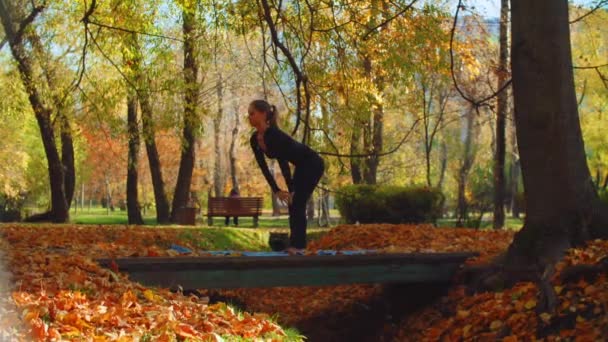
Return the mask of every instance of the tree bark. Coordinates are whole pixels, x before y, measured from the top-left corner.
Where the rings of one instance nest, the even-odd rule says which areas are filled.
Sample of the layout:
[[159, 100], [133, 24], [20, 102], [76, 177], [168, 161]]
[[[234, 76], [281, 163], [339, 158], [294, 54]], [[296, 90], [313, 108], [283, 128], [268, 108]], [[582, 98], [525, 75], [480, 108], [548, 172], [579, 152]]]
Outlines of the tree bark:
[[236, 146], [240, 125], [240, 117], [238, 109], [238, 103], [237, 101], [234, 110], [234, 116], [235, 120], [234, 125], [232, 132], [231, 141], [229, 150], [230, 166], [230, 171], [232, 187], [234, 189], [240, 194], [240, 189], [237, 174], [237, 165]]
[[456, 226], [460, 227], [464, 226], [465, 222], [468, 218], [468, 204], [466, 198], [466, 191], [468, 176], [474, 161], [473, 141], [474, 137], [475, 112], [472, 108], [468, 110], [466, 121], [466, 134], [464, 144], [463, 159], [460, 167], [458, 171], [458, 188], [457, 211], [457, 221]]
[[26, 34], [28, 39], [31, 42], [35, 57], [42, 69], [54, 104], [56, 120], [59, 124], [61, 147], [61, 158], [64, 174], [64, 188], [68, 210], [72, 204], [75, 188], [76, 175], [75, 173], [74, 152], [72, 132], [69, 119], [66, 113], [67, 109], [65, 101], [69, 94], [59, 94], [61, 87], [57, 79], [57, 67], [50, 64], [51, 57], [45, 49], [38, 34], [33, 30]]
[[138, 197], [138, 173], [139, 155], [140, 143], [139, 130], [137, 118], [137, 97], [134, 90], [130, 89], [128, 92], [127, 105], [128, 132], [129, 136], [128, 147], [128, 158], [126, 190], [127, 203], [128, 223], [132, 225], [143, 225], [144, 223], [140, 208]]
[[[358, 119], [355, 118], [353, 128], [351, 135], [350, 148], [350, 154], [356, 154], [360, 153], [361, 137], [361, 125]], [[350, 157], [350, 162], [351, 176], [353, 184], [362, 184], [363, 180], [361, 168], [361, 159], [356, 157]]]
[[150, 100], [150, 86], [149, 81], [141, 68], [141, 53], [139, 45], [137, 44], [132, 67], [137, 81], [137, 93], [141, 111], [142, 129], [148, 160], [152, 182], [156, 206], [156, 211], [157, 223], [162, 224], [170, 223], [170, 211], [169, 202], [165, 190], [165, 186], [162, 174], [162, 167], [155, 139], [155, 129], [152, 106]]
[[196, 19], [194, 10], [191, 8], [186, 8], [183, 12], [184, 57], [184, 81], [186, 85], [182, 144], [179, 171], [172, 204], [171, 221], [175, 223], [177, 219], [180, 208], [187, 206], [190, 195], [190, 191], [195, 161], [196, 136], [199, 129], [198, 106], [198, 85], [197, 81], [198, 73], [198, 62], [196, 56]]
[[217, 94], [217, 113], [213, 120], [214, 136], [214, 154], [215, 158], [214, 169], [214, 188], [215, 196], [218, 197], [224, 196], [224, 184], [222, 174], [222, 150], [220, 145], [221, 143], [221, 126], [223, 114], [223, 94], [222, 75], [218, 71], [218, 76], [216, 84]]
[[29, 219], [49, 219], [54, 222], [67, 222], [69, 218], [69, 207], [66, 201], [64, 185], [64, 176], [63, 167], [55, 141], [54, 132], [51, 121], [52, 105], [46, 103], [36, 83], [37, 79], [33, 71], [33, 62], [29, 57], [24, 45], [23, 34], [19, 28], [27, 25], [24, 18], [17, 18], [15, 9], [3, 0], [0, 0], [0, 18], [4, 27], [4, 31], [8, 39], [12, 54], [18, 65], [19, 72], [37, 121], [43, 142], [48, 168], [51, 192], [51, 212], [31, 217]]
[[531, 266], [541, 273], [549, 265], [561, 258], [565, 249], [591, 238], [608, 238], [608, 209], [601, 203], [593, 186], [585, 155], [574, 88], [568, 17], [568, 1], [542, 0], [535, 1], [512, 0], [512, 64], [515, 118], [525, 194], [526, 215], [523, 229], [517, 233], [508, 251], [505, 263], [508, 269], [527, 269]]
[[60, 122], [61, 132], [60, 136], [61, 142], [61, 159], [64, 172], [64, 187], [66, 202], [68, 205], [68, 209], [74, 197], [76, 178], [75, 166], [74, 149], [72, 131], [69, 120], [62, 109], [58, 114], [58, 118]]
[[443, 140], [440, 146], [441, 147], [440, 162], [440, 168], [439, 179], [437, 183], [437, 188], [442, 191], [445, 177], [445, 172], [446, 174], [448, 156], [447, 153], [447, 143]]
[[[508, 92], [504, 90], [498, 95], [497, 102], [496, 133], [496, 148], [494, 156], [494, 205], [493, 228], [496, 229], [504, 227], [505, 217], [504, 207], [505, 199], [505, 173], [506, 129], [506, 117], [508, 109]], [[509, 0], [501, 0], [500, 39], [500, 51], [498, 73], [498, 89], [502, 88], [508, 76], [508, 30], [509, 8]]]

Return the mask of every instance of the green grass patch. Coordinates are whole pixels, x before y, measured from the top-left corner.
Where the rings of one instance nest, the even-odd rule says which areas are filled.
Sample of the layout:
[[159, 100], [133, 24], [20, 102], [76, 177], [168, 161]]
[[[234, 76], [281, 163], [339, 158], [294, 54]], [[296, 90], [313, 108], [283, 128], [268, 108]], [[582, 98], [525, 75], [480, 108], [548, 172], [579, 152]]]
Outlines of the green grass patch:
[[263, 229], [258, 230], [233, 228], [197, 228], [183, 231], [179, 236], [180, 239], [188, 242], [198, 247], [203, 250], [228, 250], [267, 251], [271, 249], [268, 245], [269, 230]]

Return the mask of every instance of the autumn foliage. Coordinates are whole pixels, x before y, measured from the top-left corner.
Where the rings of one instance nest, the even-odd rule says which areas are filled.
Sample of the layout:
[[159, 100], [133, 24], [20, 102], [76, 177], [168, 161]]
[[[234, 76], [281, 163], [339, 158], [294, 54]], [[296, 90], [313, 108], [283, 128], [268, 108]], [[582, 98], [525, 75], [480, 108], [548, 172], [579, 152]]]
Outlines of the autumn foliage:
[[24, 323], [23, 330], [15, 333], [27, 342], [32, 336], [37, 340], [139, 341], [176, 341], [189, 339], [193, 341], [218, 341], [227, 336], [239, 336], [245, 338], [264, 337], [270, 340], [277, 339], [284, 335], [282, 329], [262, 314], [237, 313], [231, 308], [222, 303], [209, 305], [205, 299], [190, 297], [164, 289], [150, 289], [129, 281], [126, 275], [118, 274], [98, 266], [93, 259], [102, 257], [169, 254], [165, 248], [178, 240], [179, 231], [172, 229], [157, 230], [141, 228], [91, 227], [64, 226], [60, 227], [38, 227], [11, 226], [2, 228], [4, 250], [8, 251], [7, 260], [14, 277], [15, 286], [12, 298], [18, 314], [4, 320], [2, 330], [6, 331], [12, 326], [19, 326], [17, 316]]
[[[94, 258], [128, 256], [180, 256], [168, 247], [175, 243], [196, 250], [190, 241], [204, 238], [195, 230], [188, 231], [191, 240], [184, 240], [182, 229], [152, 229], [148, 228], [59, 226], [49, 227], [5, 226], [1, 228], [3, 249], [15, 284], [10, 300], [15, 310], [14, 315], [4, 315], [0, 321], [4, 330], [25, 323], [19, 333], [24, 341], [34, 336], [40, 340], [62, 340], [125, 341], [152, 340], [159, 341], [206, 340], [215, 341], [228, 336], [267, 340], [284, 340], [284, 331], [266, 316], [278, 314], [279, 323], [309, 329], [325, 330], [331, 335], [335, 317], [347, 318], [357, 306], [364, 307], [388, 294], [384, 285], [347, 285], [341, 286], [226, 290], [218, 292], [224, 297], [242, 303], [250, 313], [239, 313], [222, 303], [209, 305], [205, 297], [187, 296], [164, 289], [147, 288], [129, 281], [127, 275], [100, 268]], [[537, 312], [539, 290], [536, 284], [527, 282], [500, 292], [468, 295], [463, 284], [455, 284], [446, 295], [427, 306], [398, 318], [386, 321], [378, 333], [378, 339], [396, 341], [481, 340], [527, 341], [538, 337], [550, 341], [564, 340], [597, 341], [608, 333], [608, 287], [605, 274], [600, 273], [592, 279], [561, 280], [562, 271], [574, 265], [596, 265], [608, 254], [608, 242], [596, 240], [583, 247], [571, 250], [557, 268], [552, 284], [558, 295], [559, 305], [556, 313]], [[309, 244], [309, 249], [376, 249], [382, 252], [440, 252], [477, 251], [481, 256], [468, 260], [467, 264], [486, 263], [506, 249], [513, 237], [513, 232], [438, 228], [428, 225], [385, 225], [345, 225], [337, 227]], [[385, 317], [368, 317], [382, 322]]]

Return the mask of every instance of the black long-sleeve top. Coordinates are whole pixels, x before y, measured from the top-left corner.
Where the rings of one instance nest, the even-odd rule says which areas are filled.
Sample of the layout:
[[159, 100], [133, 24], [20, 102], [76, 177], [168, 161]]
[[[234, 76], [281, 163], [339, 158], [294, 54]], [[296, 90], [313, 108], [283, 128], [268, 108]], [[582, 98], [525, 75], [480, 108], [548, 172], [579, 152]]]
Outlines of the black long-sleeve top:
[[288, 163], [292, 163], [296, 167], [304, 167], [309, 163], [314, 162], [320, 159], [317, 153], [305, 145], [295, 140], [290, 136], [275, 126], [270, 126], [264, 133], [264, 142], [266, 146], [266, 152], [259, 146], [255, 132], [251, 135], [250, 143], [258, 164], [261, 168], [262, 172], [273, 192], [281, 191], [270, 172], [264, 155], [272, 159], [277, 159], [282, 173], [285, 179], [289, 192], [293, 192], [293, 187], [290, 167]]

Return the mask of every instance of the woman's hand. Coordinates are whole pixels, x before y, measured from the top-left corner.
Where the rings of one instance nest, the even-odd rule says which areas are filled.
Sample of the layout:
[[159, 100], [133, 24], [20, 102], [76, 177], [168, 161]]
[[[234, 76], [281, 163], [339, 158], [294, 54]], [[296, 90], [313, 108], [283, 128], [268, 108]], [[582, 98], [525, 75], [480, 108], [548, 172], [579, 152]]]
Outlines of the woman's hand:
[[290, 205], [291, 205], [293, 197], [293, 194], [285, 191], [278, 191], [276, 194], [278, 198], [282, 201], [287, 203]]

